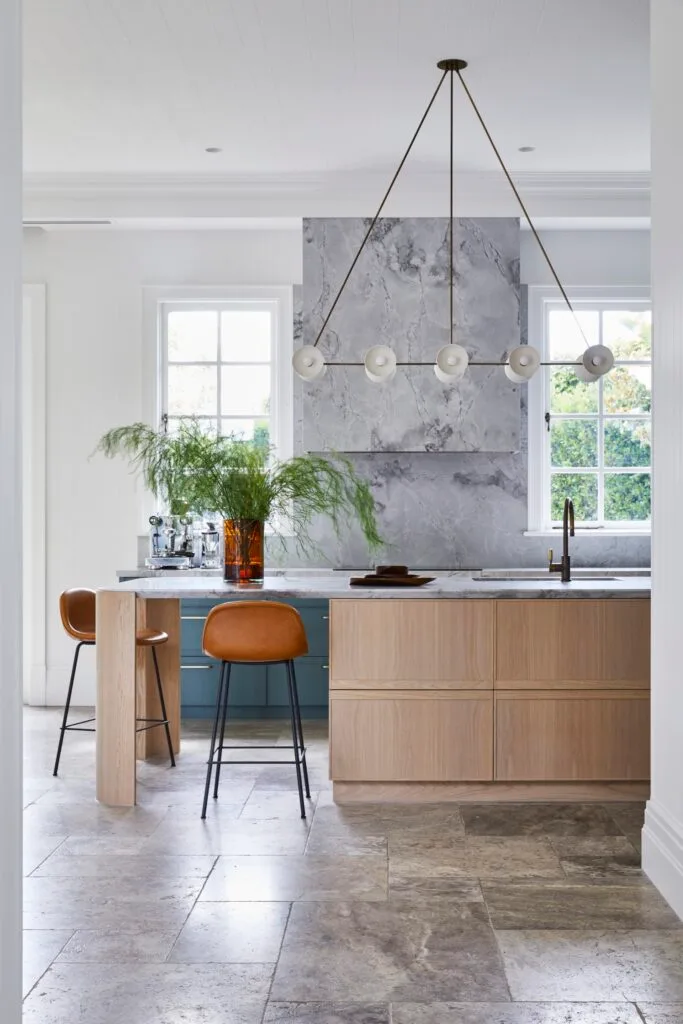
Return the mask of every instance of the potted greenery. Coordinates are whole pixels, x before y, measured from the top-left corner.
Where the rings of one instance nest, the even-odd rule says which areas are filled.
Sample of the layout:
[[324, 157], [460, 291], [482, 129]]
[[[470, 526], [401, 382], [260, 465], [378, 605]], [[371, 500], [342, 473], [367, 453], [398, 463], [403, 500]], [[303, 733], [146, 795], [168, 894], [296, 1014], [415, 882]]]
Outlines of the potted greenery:
[[183, 421], [174, 435], [159, 431], [141, 423], [114, 429], [104, 435], [97, 448], [109, 457], [124, 455], [135, 469], [140, 471], [147, 487], [168, 505], [181, 502], [194, 511], [216, 513], [224, 519], [225, 559], [225, 578], [234, 582], [259, 582], [264, 576], [264, 525], [268, 522], [276, 532], [292, 532], [300, 551], [309, 552], [315, 547], [310, 530], [316, 516], [327, 516], [338, 535], [349, 519], [359, 523], [371, 551], [383, 544], [377, 528], [375, 503], [368, 484], [357, 475], [348, 459], [340, 455], [321, 456], [309, 454], [278, 461], [269, 445], [231, 435], [224, 436], [204, 430], [195, 420]]

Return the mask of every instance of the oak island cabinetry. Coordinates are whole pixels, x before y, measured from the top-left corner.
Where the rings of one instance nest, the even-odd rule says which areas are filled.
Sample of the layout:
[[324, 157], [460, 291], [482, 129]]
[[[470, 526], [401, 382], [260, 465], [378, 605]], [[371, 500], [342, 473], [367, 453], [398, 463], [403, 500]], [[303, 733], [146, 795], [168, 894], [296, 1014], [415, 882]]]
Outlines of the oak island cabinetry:
[[489, 789], [494, 799], [519, 794], [585, 793], [610, 794], [640, 792], [649, 775], [649, 601], [640, 598], [595, 600], [347, 600], [331, 602], [330, 669], [330, 771], [337, 799], [399, 798], [461, 796]]

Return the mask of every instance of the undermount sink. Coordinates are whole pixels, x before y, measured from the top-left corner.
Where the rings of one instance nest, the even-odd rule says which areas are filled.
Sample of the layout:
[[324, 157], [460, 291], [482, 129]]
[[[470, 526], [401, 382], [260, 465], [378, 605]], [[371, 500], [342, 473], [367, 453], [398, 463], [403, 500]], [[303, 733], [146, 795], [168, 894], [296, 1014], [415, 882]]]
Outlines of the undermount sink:
[[[505, 580], [512, 581], [535, 580], [559, 580], [559, 574], [555, 573], [551, 574], [547, 569], [525, 569], [483, 569], [473, 578], [480, 579]], [[601, 568], [582, 568], [578, 567], [571, 570], [572, 579], [577, 580], [584, 579], [607, 580], [621, 579], [625, 577], [650, 577], [650, 570], [645, 568], [620, 568], [612, 570]]]

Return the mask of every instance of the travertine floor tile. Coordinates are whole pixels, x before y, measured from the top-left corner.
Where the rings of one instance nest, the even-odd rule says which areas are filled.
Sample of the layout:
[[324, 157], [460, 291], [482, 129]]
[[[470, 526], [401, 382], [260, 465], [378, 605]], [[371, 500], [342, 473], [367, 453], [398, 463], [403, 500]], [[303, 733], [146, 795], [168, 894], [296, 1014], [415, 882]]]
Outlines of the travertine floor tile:
[[274, 821], [270, 820], [252, 821], [241, 820], [218, 822], [210, 820], [212, 809], [210, 805], [206, 822], [201, 822], [198, 815], [196, 824], [183, 830], [178, 828], [175, 822], [161, 825], [142, 847], [141, 852], [148, 854], [166, 853], [170, 850], [179, 855], [233, 854], [238, 855], [267, 854], [303, 854], [308, 836], [308, 823], [297, 816], [290, 821]]
[[141, 923], [151, 920], [162, 926], [182, 925], [201, 889], [204, 880], [196, 878], [179, 880], [119, 878], [114, 880], [99, 878], [60, 878], [30, 876], [24, 882], [24, 927], [29, 928], [82, 928], [139, 927]]
[[267, 1007], [263, 1024], [390, 1024], [390, 1011], [388, 1005], [361, 1006], [349, 1004], [300, 1003], [282, 1002], [278, 1003], [270, 1002]]
[[[273, 791], [259, 790], [252, 791], [252, 793], [243, 806], [240, 818], [250, 820], [273, 819], [287, 821], [291, 819], [300, 817], [298, 793], [296, 787], [292, 790], [277, 790]], [[311, 799], [305, 797], [306, 811], [307, 815], [313, 815], [318, 794], [315, 790], [311, 789]]]
[[683, 1003], [671, 1004], [659, 1004], [639, 1003], [638, 1006], [643, 1018], [647, 1024], [683, 1024]]
[[25, 997], [47, 970], [69, 940], [73, 934], [72, 930], [23, 930], [23, 993]]
[[169, 957], [170, 961], [181, 963], [274, 963], [278, 957], [290, 908], [288, 903], [224, 903], [198, 903], [190, 914]]
[[199, 964], [185, 965], [174, 963], [161, 965], [131, 964], [88, 965], [56, 964], [51, 968], [25, 1001], [23, 1024], [172, 1024], [218, 1024], [261, 1024], [273, 965], [207, 965]]
[[376, 900], [385, 900], [387, 896], [387, 857], [379, 855], [349, 857], [326, 855], [220, 857], [199, 899], [203, 901], [225, 900], [260, 901]]
[[598, 804], [554, 803], [483, 803], [483, 804], [462, 804], [462, 814], [466, 832], [471, 835], [492, 836], [552, 835], [576, 836], [603, 836], [621, 834], [621, 829], [603, 806]]
[[66, 841], [67, 835], [31, 835], [25, 834], [23, 844], [23, 871], [26, 876], [36, 869], [56, 850]]
[[390, 883], [406, 876], [416, 877], [462, 876], [495, 879], [519, 879], [564, 878], [559, 858], [546, 839], [541, 837], [519, 838], [454, 836], [453, 842], [443, 842], [437, 835], [429, 836], [408, 833], [404, 835], [390, 835], [389, 840]]
[[417, 904], [359, 903], [294, 903], [270, 995], [274, 1001], [303, 1001], [342, 1002], [351, 991], [359, 1003], [402, 1001], [508, 999], [508, 991], [493, 933], [483, 905], [434, 902]]
[[665, 901], [653, 887], [580, 886], [571, 884], [520, 885], [514, 884], [492, 884], [483, 882], [483, 891], [493, 927], [498, 930], [521, 929], [660, 929], [682, 929], [683, 925]]
[[105, 964], [132, 963], [163, 963], [167, 958], [180, 931], [180, 925], [164, 928], [142, 923], [138, 930], [116, 926], [109, 929], [77, 930], [57, 958], [57, 962]]
[[603, 1003], [566, 1003], [489, 1003], [467, 1004], [460, 1003], [406, 1004], [392, 1004], [392, 1024], [643, 1024], [634, 1005], [625, 1002]]
[[123, 855], [107, 854], [79, 855], [67, 853], [63, 854], [60, 849], [45, 860], [34, 872], [33, 877], [127, 879], [135, 881], [143, 888], [147, 879], [207, 879], [216, 861], [216, 856], [143, 855], [139, 854]]
[[512, 997], [515, 1001], [596, 1001], [683, 1002], [683, 931], [535, 931], [498, 931], [497, 936]]

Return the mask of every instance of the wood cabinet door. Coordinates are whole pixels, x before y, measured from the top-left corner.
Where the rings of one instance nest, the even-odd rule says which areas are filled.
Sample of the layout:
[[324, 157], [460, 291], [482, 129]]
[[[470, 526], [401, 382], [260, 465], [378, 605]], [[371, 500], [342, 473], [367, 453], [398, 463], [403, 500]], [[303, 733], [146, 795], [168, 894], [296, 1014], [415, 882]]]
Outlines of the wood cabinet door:
[[645, 691], [597, 691], [589, 694], [584, 691], [551, 691], [530, 695], [518, 692], [495, 693], [495, 780], [500, 781], [587, 781], [648, 780], [650, 768], [649, 692]]
[[513, 600], [496, 602], [496, 650], [495, 687], [501, 689], [537, 689], [648, 688], [650, 675], [650, 600], [568, 600]]
[[332, 780], [366, 782], [377, 781], [414, 782], [491, 781], [493, 777], [493, 706], [491, 694], [441, 691], [428, 695], [418, 691], [377, 692], [367, 691], [345, 691], [330, 694], [330, 772]]
[[421, 599], [353, 600], [345, 599], [331, 602], [330, 659], [330, 685], [332, 689], [422, 689], [491, 689], [493, 685], [493, 648], [494, 602], [487, 600], [439, 600]]

